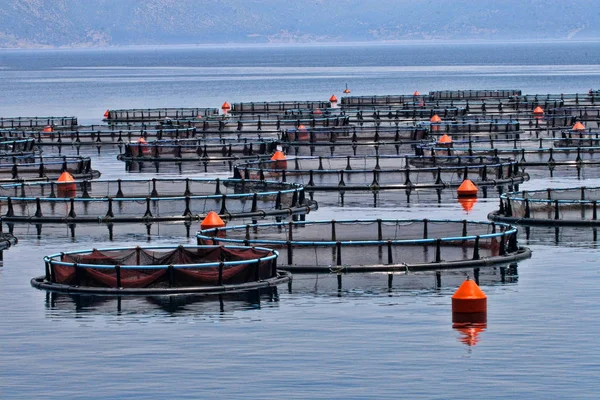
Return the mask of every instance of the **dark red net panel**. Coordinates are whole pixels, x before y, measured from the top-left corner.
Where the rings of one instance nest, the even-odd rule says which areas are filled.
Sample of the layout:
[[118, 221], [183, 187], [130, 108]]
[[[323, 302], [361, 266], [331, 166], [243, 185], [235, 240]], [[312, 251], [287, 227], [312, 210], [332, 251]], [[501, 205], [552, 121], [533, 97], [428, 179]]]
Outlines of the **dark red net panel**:
[[[158, 251], [139, 248], [128, 250], [94, 250], [86, 254], [63, 254], [61, 261], [78, 265], [69, 266], [53, 264], [53, 276], [56, 283], [81, 286], [98, 287], [147, 288], [204, 286], [212, 286], [222, 284], [238, 284], [273, 278], [275, 260], [254, 261], [269, 256], [273, 253], [265, 249], [214, 247], [188, 249], [180, 246], [170, 251]], [[222, 266], [213, 266], [181, 267], [187, 265], [213, 263], [223, 262]], [[103, 266], [103, 268], [81, 267], [82, 264]], [[124, 265], [131, 266], [139, 265], [139, 268], [115, 268]], [[242, 264], [230, 265], [225, 263], [242, 260]], [[151, 266], [165, 266], [158, 269]], [[106, 268], [106, 266], [116, 266], [113, 268]], [[172, 268], [167, 266], [178, 266]]]

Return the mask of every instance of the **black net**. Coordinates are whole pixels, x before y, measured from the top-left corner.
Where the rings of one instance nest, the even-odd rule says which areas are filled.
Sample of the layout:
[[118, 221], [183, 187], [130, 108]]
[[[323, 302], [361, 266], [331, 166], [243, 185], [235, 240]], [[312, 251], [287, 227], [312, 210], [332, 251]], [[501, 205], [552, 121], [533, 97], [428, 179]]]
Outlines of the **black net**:
[[77, 178], [84, 179], [92, 179], [100, 176], [99, 173], [91, 168], [91, 160], [89, 157], [73, 156], [45, 156], [34, 155], [16, 156], [0, 156], [0, 181], [6, 182], [15, 181], [39, 181], [56, 180], [63, 172], [67, 171]]
[[199, 243], [242, 243], [273, 248], [280, 252], [279, 265], [310, 267], [385, 265], [407, 264], [412, 265], [468, 261], [507, 255], [518, 251], [516, 240], [516, 229], [507, 225], [482, 222], [427, 220], [354, 220], [350, 221], [315, 221], [243, 225], [219, 229], [200, 231], [198, 236]]
[[31, 155], [37, 148], [34, 139], [17, 139], [15, 140], [8, 140], [0, 141], [0, 156], [7, 157], [17, 156], [24, 155]]
[[276, 101], [272, 102], [251, 102], [231, 103], [231, 113], [255, 113], [284, 112], [291, 109], [311, 109], [311, 110], [331, 107], [331, 103], [322, 101]]
[[152, 179], [150, 180], [126, 180], [108, 181], [100, 180], [70, 183], [47, 182], [32, 184], [26, 183], [0, 186], [1, 200], [0, 211], [4, 219], [10, 221], [94, 221], [103, 222], [169, 220], [186, 220], [203, 218], [209, 211], [216, 211], [225, 218], [273, 215], [290, 215], [296, 213], [306, 213], [315, 205], [305, 199], [304, 190], [301, 186], [289, 183], [224, 179]]
[[201, 118], [220, 114], [217, 108], [156, 108], [154, 109], [125, 109], [107, 110], [104, 120], [108, 122], [137, 122], [160, 121], [166, 118], [173, 118], [177, 119], [184, 118]]
[[261, 140], [255, 139], [251, 141], [247, 139], [238, 140], [232, 139], [189, 139], [187, 140], [166, 140], [150, 142], [137, 141], [139, 142], [125, 144], [123, 154], [118, 158], [124, 161], [137, 159], [148, 160], [154, 160], [207, 161], [216, 159], [225, 161], [238, 159], [245, 156], [253, 156], [270, 154], [274, 152], [276, 148], [276, 142], [272, 140]]
[[76, 286], [120, 288], [150, 288], [208, 286], [228, 284], [239, 284], [276, 277], [276, 254], [268, 249], [244, 247], [204, 246], [180, 246], [173, 249], [144, 249], [140, 248], [128, 249], [111, 249], [93, 250], [87, 253], [66, 253], [46, 258], [47, 267], [46, 278], [49, 282]]
[[0, 132], [0, 137], [14, 139], [33, 139], [39, 145], [73, 144], [78, 145], [89, 145], [118, 144], [136, 141], [140, 138], [147, 140], [180, 139], [196, 138], [196, 128], [134, 129], [108, 129], [99, 125], [96, 130], [56, 130], [52, 132], [30, 131], [4, 131]]
[[600, 199], [600, 188], [592, 187], [573, 187], [573, 188], [512, 192], [501, 195], [501, 208], [498, 214], [500, 218], [536, 220], [543, 224], [552, 224], [556, 223], [565, 224], [577, 224], [581, 223], [598, 224], [598, 203]]
[[0, 117], [0, 128], [43, 128], [48, 126], [67, 127], [77, 126], [77, 117], [56, 117], [52, 116], [50, 117]]
[[373, 127], [347, 126], [349, 127], [331, 128], [308, 128], [290, 129], [283, 133], [282, 137], [282, 141], [287, 142], [308, 142], [312, 143], [319, 142], [326, 142], [349, 141], [353, 142], [366, 141], [379, 141], [384, 140], [397, 142], [408, 140], [417, 141], [426, 138], [428, 131], [427, 127], [404, 126], [388, 127]]
[[388, 156], [321, 156], [317, 157], [294, 157], [283, 161], [269, 160], [255, 161], [237, 165], [234, 169], [234, 178], [257, 179], [275, 179], [302, 184], [311, 190], [367, 190], [391, 188], [432, 187], [458, 186], [465, 179], [470, 179], [477, 184], [498, 184], [509, 181], [518, 182], [527, 178], [516, 161], [498, 159], [491, 157], [446, 157]]

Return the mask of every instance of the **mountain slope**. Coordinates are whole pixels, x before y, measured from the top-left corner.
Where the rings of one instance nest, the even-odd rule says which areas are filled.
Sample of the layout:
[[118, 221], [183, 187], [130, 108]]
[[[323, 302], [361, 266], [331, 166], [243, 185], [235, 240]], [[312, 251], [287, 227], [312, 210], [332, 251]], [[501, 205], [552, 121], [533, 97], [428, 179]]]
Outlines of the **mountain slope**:
[[151, 44], [308, 42], [432, 39], [595, 39], [600, 38], [600, 9], [596, 0], [528, 0], [480, 0], [476, 2], [469, 0], [377, 0], [317, 0], [309, 1], [287, 0], [76, 0], [0, 0], [0, 47], [81, 46]]

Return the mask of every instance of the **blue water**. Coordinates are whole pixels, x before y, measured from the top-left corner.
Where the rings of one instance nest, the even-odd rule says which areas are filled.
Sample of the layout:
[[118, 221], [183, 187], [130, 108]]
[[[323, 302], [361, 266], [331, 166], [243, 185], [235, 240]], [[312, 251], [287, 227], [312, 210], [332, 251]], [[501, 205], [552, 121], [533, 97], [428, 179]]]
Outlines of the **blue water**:
[[[0, 270], [0, 397], [5, 398], [462, 398], [597, 398], [600, 387], [600, 350], [597, 339], [600, 328], [600, 271], [597, 245], [588, 229], [562, 229], [557, 244], [554, 229], [532, 229], [529, 242], [535, 256], [518, 264], [518, 274], [502, 282], [498, 270], [483, 269], [479, 280], [488, 297], [488, 326], [467, 346], [463, 333], [451, 328], [450, 297], [469, 270], [442, 274], [442, 288], [436, 289], [433, 274], [395, 275], [393, 289], [387, 289], [387, 274], [344, 276], [343, 290], [337, 291], [336, 276], [305, 275], [295, 278], [291, 292], [283, 285], [274, 296], [254, 294], [222, 297], [165, 298], [85, 299], [48, 295], [29, 286], [30, 277], [43, 274], [42, 255], [68, 250], [127, 244], [158, 244], [190, 242], [181, 223], [146, 226], [116, 226], [112, 242], [104, 226], [78, 225], [74, 233], [63, 225], [44, 226], [39, 238], [34, 226], [20, 225], [14, 229], [21, 242], [4, 253], [4, 265]], [[193, 48], [155, 49], [0, 51], [0, 115], [77, 115], [82, 123], [98, 122], [106, 108], [185, 106], [219, 106], [223, 101], [322, 100], [340, 94], [346, 83], [355, 95], [412, 93], [446, 89], [521, 89], [526, 93], [584, 92], [600, 86], [600, 43], [405, 45], [273, 48]], [[416, 201], [408, 207], [371, 208], [367, 207], [322, 207], [308, 218], [483, 218], [498, 205], [494, 197], [480, 200], [468, 215], [454, 202], [438, 204]], [[104, 178], [127, 177], [124, 166], [115, 160], [117, 149], [103, 149], [101, 156], [87, 149]], [[600, 186], [600, 179], [577, 180], [566, 174], [551, 179], [539, 172], [536, 179], [520, 186], [524, 189], [583, 184]]]

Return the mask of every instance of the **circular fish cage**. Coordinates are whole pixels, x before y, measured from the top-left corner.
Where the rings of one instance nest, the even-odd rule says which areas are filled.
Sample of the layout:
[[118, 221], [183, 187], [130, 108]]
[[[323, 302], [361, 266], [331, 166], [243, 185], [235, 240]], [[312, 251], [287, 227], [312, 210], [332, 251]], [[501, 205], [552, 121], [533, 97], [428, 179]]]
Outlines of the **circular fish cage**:
[[[234, 179], [273, 179], [304, 184], [307, 191], [373, 190], [396, 189], [440, 188], [459, 186], [467, 178], [477, 185], [498, 185], [518, 183], [528, 179], [528, 175], [521, 170], [517, 161], [499, 159], [491, 157], [450, 157], [386, 156], [321, 156], [317, 157], [293, 157], [286, 160], [259, 160], [239, 164], [234, 167]], [[426, 166], [413, 167], [415, 163]]]
[[254, 158], [272, 153], [276, 150], [277, 144], [274, 140], [246, 139], [239, 140], [233, 139], [188, 139], [186, 140], [167, 140], [148, 142], [139, 140], [134, 143], [128, 143], [124, 145], [124, 152], [117, 157], [120, 161], [198, 161], [233, 161], [249, 157]]
[[94, 146], [121, 144], [137, 140], [141, 137], [147, 140], [153, 139], [157, 140], [170, 139], [186, 139], [196, 137], [196, 128], [175, 128], [155, 129], [151, 128], [131, 129], [111, 129], [107, 126], [95, 125], [95, 129], [59, 130], [55, 130], [51, 132], [29, 131], [6, 131], [0, 132], [0, 136], [8, 138], [17, 138], [34, 139], [36, 144], [40, 146], [73, 145], [96, 145]]
[[312, 110], [317, 109], [330, 108], [332, 104], [328, 101], [274, 101], [272, 102], [240, 102], [231, 104], [231, 114], [256, 113], [279, 113], [294, 109], [308, 109]]
[[336, 193], [328, 191], [308, 191], [308, 199], [316, 200], [320, 207], [362, 208], [367, 207], [379, 208], [392, 207], [429, 206], [459, 204], [465, 212], [469, 213], [480, 199], [496, 198], [503, 192], [517, 190], [519, 185], [514, 185], [480, 186], [477, 198], [467, 198], [459, 197], [453, 188], [439, 188], [421, 189], [417, 188], [376, 190], [372, 191], [358, 190], [341, 190]]
[[309, 117], [314, 115], [331, 116], [341, 115], [350, 117], [350, 123], [362, 123], [393, 122], [400, 119], [429, 118], [436, 114], [445, 118], [462, 116], [466, 115], [466, 109], [458, 107], [436, 108], [413, 107], [415, 108], [404, 108], [397, 106], [383, 106], [375, 108], [359, 108], [355, 109], [347, 108], [328, 108], [312, 110], [310, 109], [300, 109], [288, 110], [284, 112], [283, 116], [304, 117]]
[[183, 119], [184, 118], [200, 118], [219, 115], [219, 110], [215, 108], [154, 108], [150, 109], [119, 109], [107, 110], [104, 115], [104, 121], [108, 123], [131, 122], [154, 122], [163, 120], [167, 118]]
[[581, 167], [599, 165], [600, 161], [597, 156], [600, 152], [600, 146], [596, 147], [560, 147], [514, 148], [503, 148], [499, 146], [493, 148], [477, 147], [473, 146], [468, 148], [452, 147], [416, 147], [416, 154], [431, 156], [464, 157], [464, 156], [475, 157], [481, 156], [488, 157], [500, 157], [517, 159], [521, 167], [539, 167], [576, 166]]
[[295, 129], [289, 129], [281, 134], [281, 140], [284, 142], [307, 142], [311, 143], [326, 142], [349, 141], [354, 142], [367, 141], [371, 141], [375, 142], [383, 140], [398, 142], [403, 141], [412, 141], [416, 142], [426, 138], [429, 130], [425, 127], [406, 126], [386, 127], [362, 127], [353, 125], [345, 127], [315, 128], [300, 127]]
[[163, 178], [143, 179], [78, 181], [65, 183], [47, 182], [0, 185], [0, 212], [4, 221], [39, 222], [96, 222], [100, 223], [168, 221], [191, 221], [203, 219], [209, 211], [217, 211], [224, 219], [278, 216], [303, 215], [318, 207], [316, 203], [305, 198], [304, 188], [297, 184], [283, 182], [236, 179], [213, 179], [191, 178], [181, 179]]
[[199, 244], [237, 244], [266, 246], [278, 250], [281, 256], [279, 263], [281, 269], [296, 272], [367, 272], [384, 271], [401, 272], [463, 268], [509, 262], [529, 257], [532, 253], [527, 249], [517, 245], [517, 229], [507, 224], [469, 221], [435, 220], [416, 220], [377, 219], [373, 220], [345, 220], [305, 221], [239, 225], [230, 227], [201, 230], [197, 236]]
[[43, 128], [48, 126], [55, 127], [72, 127], [78, 125], [77, 118], [75, 117], [67, 117], [65, 116], [61, 117], [57, 116], [41, 117], [0, 117], [0, 128]]
[[517, 121], [506, 120], [493, 121], [485, 120], [481, 121], [467, 120], [461, 120], [459, 121], [425, 122], [421, 122], [420, 124], [428, 128], [431, 135], [454, 134], [459, 134], [458, 137], [462, 135], [475, 136], [487, 136], [497, 134], [506, 134], [520, 132], [521, 130], [521, 124]]
[[413, 141], [385, 141], [381, 140], [377, 141], [367, 141], [353, 142], [349, 140], [338, 140], [334, 142], [279, 142], [284, 153], [297, 156], [328, 156], [368, 155], [372, 156], [381, 155], [398, 155], [411, 153], [415, 144], [421, 142]]
[[555, 114], [559, 115], [563, 114], [572, 116], [574, 118], [579, 121], [583, 121], [589, 124], [595, 125], [596, 128], [598, 128], [600, 124], [600, 104], [596, 105], [577, 106], [558, 108], [549, 110], [549, 114], [551, 115]]
[[56, 292], [119, 295], [137, 295], [199, 293], [220, 293], [239, 290], [274, 286], [286, 282], [290, 279], [290, 274], [277, 269], [277, 252], [268, 248], [240, 246], [180, 246], [175, 247], [171, 246], [109, 248], [64, 252], [44, 257], [45, 267], [45, 275], [31, 279], [31, 285], [36, 288]]
[[99, 172], [91, 168], [91, 160], [89, 157], [77, 156], [45, 156], [37, 155], [11, 156], [5, 157], [0, 154], [0, 183], [45, 181], [56, 180], [64, 172], [68, 172], [77, 179], [94, 179], [100, 176]]
[[313, 115], [311, 118], [296, 118], [282, 117], [278, 115], [271, 117], [265, 117], [260, 114], [254, 117], [246, 114], [234, 115], [228, 114], [212, 118], [194, 119], [166, 120], [161, 121], [162, 126], [196, 127], [198, 131], [207, 132], [241, 132], [271, 130], [277, 130], [301, 126], [320, 127], [330, 127], [345, 126], [349, 124], [349, 117], [343, 116], [338, 116], [326, 117]]
[[560, 189], [552, 188], [542, 190], [522, 191], [505, 193], [500, 196], [500, 207], [497, 211], [490, 213], [488, 217], [493, 220], [525, 225], [572, 226], [600, 226], [598, 218], [600, 197], [600, 187], [587, 187], [583, 186]]
[[4, 157], [21, 156], [27, 155], [28, 156], [33, 155], [37, 150], [37, 148], [34, 139], [16, 139], [12, 140], [4, 140], [0, 141], [0, 156]]

